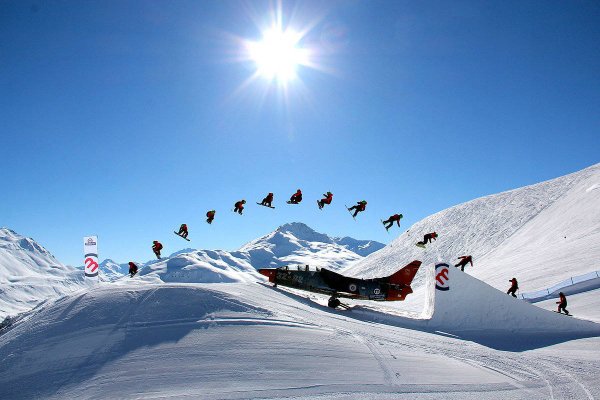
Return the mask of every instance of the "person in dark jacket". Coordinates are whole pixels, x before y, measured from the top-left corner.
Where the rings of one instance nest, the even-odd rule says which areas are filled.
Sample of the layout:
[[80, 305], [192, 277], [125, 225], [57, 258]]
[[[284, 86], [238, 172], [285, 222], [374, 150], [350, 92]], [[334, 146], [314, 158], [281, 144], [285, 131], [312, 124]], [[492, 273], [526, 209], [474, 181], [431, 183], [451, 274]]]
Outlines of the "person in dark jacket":
[[511, 286], [507, 292], [507, 294], [511, 294], [512, 296], [516, 298], [516, 291], [519, 289], [517, 279], [513, 277], [509, 282], [511, 282]]
[[[383, 221], [384, 226], [387, 231], [391, 226], [392, 226], [394, 222], [396, 222], [398, 227], [400, 227], [400, 221], [403, 217], [403, 215], [401, 214], [395, 214], [391, 216], [387, 219], [388, 220]], [[388, 224], [390, 225], [385, 225]]]
[[241, 215], [242, 215], [244, 207], [244, 205], [246, 202], [245, 200], [241, 200], [237, 202], [236, 202], [234, 206], [234, 210], [233, 211], [238, 213]]
[[184, 223], [185, 224], [181, 224], [179, 231], [180, 232], [176, 233], [184, 238], [187, 238], [188, 234], [188, 229], [186, 224]]
[[211, 210], [206, 213], [206, 218], [207, 216], [206, 222], [211, 225], [215, 217], [216, 212], [215, 210]]
[[272, 207], [272, 202], [274, 197], [273, 193], [268, 193], [268, 195], [264, 198], [260, 204], [261, 205], [269, 207]]
[[469, 254], [468, 256], [461, 256], [457, 258], [460, 259], [460, 260], [458, 264], [455, 264], [455, 267], [460, 267], [462, 272], [463, 270], [464, 272], [464, 267], [469, 263], [473, 266], [472, 258]]
[[132, 262], [129, 262], [129, 271], [130, 277], [132, 277], [138, 272], [138, 268], [136, 264]]
[[301, 202], [302, 200], [302, 192], [299, 188], [290, 198], [291, 199], [287, 202], [290, 204], [297, 204]]
[[160, 251], [161, 251], [163, 247], [161, 243], [155, 240], [153, 243], [152, 249], [154, 253], [157, 257], [159, 259], [161, 258], [161, 254]]
[[428, 243], [431, 243], [431, 239], [436, 240], [438, 235], [437, 234], [436, 232], [432, 232], [424, 235], [424, 237], [423, 241], [418, 242], [417, 245], [423, 246]]
[[367, 203], [367, 201], [363, 200], [358, 202], [357, 203], [357, 204], [347, 209], [350, 211], [355, 210], [353, 217], [356, 217], [359, 212], [361, 212], [365, 211]]
[[559, 295], [559, 301], [555, 303], [558, 304], [558, 308], [557, 312], [560, 313], [562, 309], [566, 315], [569, 315], [569, 313], [567, 309], [566, 310], [567, 305], [567, 301], [566, 297], [563, 292], [560, 292]]

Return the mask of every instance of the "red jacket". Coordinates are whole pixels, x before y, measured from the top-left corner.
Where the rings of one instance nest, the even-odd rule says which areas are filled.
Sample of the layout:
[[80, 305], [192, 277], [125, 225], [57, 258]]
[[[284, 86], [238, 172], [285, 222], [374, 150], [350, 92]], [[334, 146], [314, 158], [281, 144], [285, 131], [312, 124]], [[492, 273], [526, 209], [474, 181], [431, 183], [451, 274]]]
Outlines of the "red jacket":
[[243, 205], [242, 201], [239, 201], [235, 203], [235, 208], [242, 209], [244, 208]]
[[399, 221], [401, 218], [399, 214], [395, 214], [388, 219], [391, 221]]
[[215, 213], [212, 211], [208, 211], [206, 214], [207, 217], [210, 218], [214, 218]]
[[157, 251], [161, 250], [163, 247], [161, 243], [159, 242], [157, 242], [153, 244], [152, 248]]
[[272, 193], [270, 193], [266, 196], [265, 201], [266, 202], [272, 202], [273, 198], [274, 197]]

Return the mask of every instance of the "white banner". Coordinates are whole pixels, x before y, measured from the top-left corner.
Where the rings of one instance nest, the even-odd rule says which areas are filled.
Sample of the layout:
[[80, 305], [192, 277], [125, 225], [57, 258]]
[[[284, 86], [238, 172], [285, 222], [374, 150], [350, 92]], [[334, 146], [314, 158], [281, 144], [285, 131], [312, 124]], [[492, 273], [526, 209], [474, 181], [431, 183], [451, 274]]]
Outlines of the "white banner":
[[88, 236], [84, 238], [84, 253], [85, 277], [93, 277], [98, 276], [99, 268], [98, 260], [97, 241], [97, 236]]

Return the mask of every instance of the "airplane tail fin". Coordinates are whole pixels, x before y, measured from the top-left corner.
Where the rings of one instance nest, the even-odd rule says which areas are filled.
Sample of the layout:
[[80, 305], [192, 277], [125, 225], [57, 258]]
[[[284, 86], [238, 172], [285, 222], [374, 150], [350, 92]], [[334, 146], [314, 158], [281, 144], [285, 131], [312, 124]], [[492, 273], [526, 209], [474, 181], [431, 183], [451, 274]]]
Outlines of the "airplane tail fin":
[[408, 294], [413, 292], [410, 286], [415, 276], [421, 265], [421, 261], [415, 260], [387, 278], [390, 285], [399, 285], [403, 287], [399, 288], [392, 288], [387, 292], [386, 300], [404, 300]]

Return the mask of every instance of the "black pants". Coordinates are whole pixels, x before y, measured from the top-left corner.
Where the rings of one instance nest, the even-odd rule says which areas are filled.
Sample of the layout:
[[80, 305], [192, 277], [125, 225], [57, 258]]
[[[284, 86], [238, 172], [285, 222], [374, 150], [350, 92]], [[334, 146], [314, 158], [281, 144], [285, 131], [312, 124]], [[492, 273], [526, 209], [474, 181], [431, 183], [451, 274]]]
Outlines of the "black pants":
[[364, 211], [360, 209], [358, 205], [356, 205], [352, 207], [347, 210], [351, 210], [349, 211], [354, 210], [355, 210], [354, 215], [353, 213], [353, 217], [356, 217], [359, 212]]
[[460, 270], [464, 272], [464, 267], [465, 267], [467, 263], [459, 263], [455, 265], [455, 267], [459, 267], [462, 269]]
[[210, 218], [207, 218], [206, 222], [210, 224], [211, 224], [214, 218], [208, 217]]
[[241, 216], [243, 208], [239, 207], [241, 208], [236, 207], [235, 209], [234, 207], [234, 212], [238, 212]]
[[565, 311], [564, 312], [565, 314], [569, 314], [568, 310], [566, 308], [567, 304], [565, 303], [560, 303], [558, 306], [558, 313], [561, 313], [561, 309]]
[[507, 292], [507, 294], [511, 294], [512, 296], [516, 298], [517, 297], [515, 293], [519, 289], [515, 287], [511, 287]]
[[181, 236], [185, 238], [187, 238], [188, 234], [188, 232], [183, 230], [183, 229], [180, 228], [179, 232], [177, 233]]

